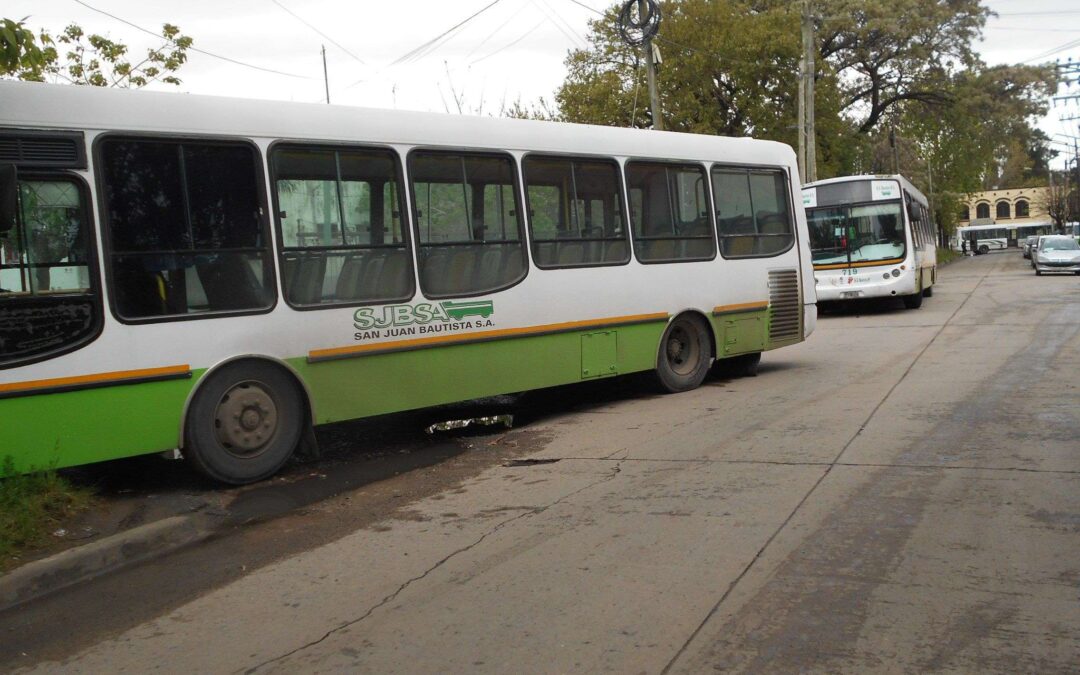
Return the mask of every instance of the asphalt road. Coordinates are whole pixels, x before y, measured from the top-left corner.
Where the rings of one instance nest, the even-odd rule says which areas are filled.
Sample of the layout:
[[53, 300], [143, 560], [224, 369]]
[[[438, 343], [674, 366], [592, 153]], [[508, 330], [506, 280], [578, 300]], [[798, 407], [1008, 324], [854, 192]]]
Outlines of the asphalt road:
[[[472, 437], [444, 461], [335, 497], [185, 554], [194, 568], [163, 563], [119, 578], [52, 599], [33, 649], [5, 664], [14, 668], [92, 672], [704, 672], [1076, 672], [1080, 663], [1080, 278], [1035, 276], [1016, 252], [964, 259], [942, 269], [934, 295], [917, 311], [875, 303], [825, 314], [809, 342], [765, 355], [758, 378], [712, 380], [695, 392], [663, 397], [596, 387], [524, 426], [502, 433]], [[103, 600], [110, 598], [90, 621], [77, 607]], [[252, 566], [233, 569], [247, 555]]]

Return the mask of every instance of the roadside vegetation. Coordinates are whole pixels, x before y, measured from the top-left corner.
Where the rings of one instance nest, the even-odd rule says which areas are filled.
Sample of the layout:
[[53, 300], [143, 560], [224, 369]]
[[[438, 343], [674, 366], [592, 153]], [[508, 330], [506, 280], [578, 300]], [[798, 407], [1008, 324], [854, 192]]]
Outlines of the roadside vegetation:
[[961, 253], [956, 251], [950, 247], [937, 247], [936, 252], [936, 257], [938, 265], [942, 265], [947, 264], [957, 259], [963, 257]]
[[85, 510], [91, 505], [93, 498], [91, 490], [73, 485], [51, 469], [28, 474], [18, 474], [14, 469], [13, 461], [8, 456], [0, 467], [0, 569], [6, 569], [23, 553], [43, 546], [50, 541], [51, 535], [73, 516]]

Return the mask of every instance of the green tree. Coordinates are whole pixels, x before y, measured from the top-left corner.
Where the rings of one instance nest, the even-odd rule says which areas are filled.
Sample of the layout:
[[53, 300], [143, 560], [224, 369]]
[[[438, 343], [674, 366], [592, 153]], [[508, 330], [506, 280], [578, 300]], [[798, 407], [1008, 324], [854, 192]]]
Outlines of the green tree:
[[25, 19], [19, 21], [3, 18], [0, 22], [0, 77], [18, 76], [25, 73], [28, 77], [23, 79], [35, 79], [41, 75], [47, 64], [46, 55], [38, 44], [35, 34], [24, 25]]
[[911, 101], [939, 105], [948, 101], [949, 95], [940, 87], [943, 76], [978, 65], [978, 59], [972, 47], [991, 13], [979, 0], [894, 0], [884, 3], [873, 0], [822, 0], [814, 3], [820, 57], [841, 80], [844, 97], [841, 108], [863, 134], [872, 131], [896, 109]]
[[44, 30], [36, 37], [19, 22], [2, 19], [3, 60], [0, 64], [0, 76], [32, 81], [50, 81], [93, 86], [139, 88], [156, 81], [177, 85], [182, 82], [175, 74], [186, 61], [193, 39], [182, 34], [177, 26], [164, 23], [161, 33], [162, 44], [155, 48], [148, 48], [143, 58], [132, 58], [128, 45], [97, 34], [88, 34], [77, 24], [71, 24], [55, 36]]

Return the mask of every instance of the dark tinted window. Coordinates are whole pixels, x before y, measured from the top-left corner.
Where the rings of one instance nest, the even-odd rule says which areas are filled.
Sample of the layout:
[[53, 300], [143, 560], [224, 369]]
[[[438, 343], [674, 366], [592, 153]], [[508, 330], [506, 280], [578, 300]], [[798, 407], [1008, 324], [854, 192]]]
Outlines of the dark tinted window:
[[261, 309], [272, 306], [272, 271], [258, 188], [257, 152], [246, 144], [112, 138], [103, 141], [100, 154], [103, 198], [107, 215], [110, 275], [118, 316], [134, 319]]
[[1029, 202], [1022, 200], [1016, 201], [1015, 210], [1015, 214], [1017, 218], [1022, 218], [1029, 217]]
[[291, 304], [303, 306], [380, 302], [407, 299], [413, 292], [412, 264], [401, 216], [404, 210], [396, 155], [390, 150], [350, 148], [309, 148], [286, 146], [275, 149], [272, 158], [278, 213], [283, 243], [283, 275], [286, 297]]
[[530, 156], [522, 163], [529, 209], [529, 223], [534, 261], [540, 267], [557, 267], [614, 264], [628, 262], [630, 253], [623, 218], [623, 211], [617, 164], [610, 161], [583, 160]]
[[717, 227], [720, 240], [721, 253], [726, 257], [747, 257], [775, 255], [790, 248], [794, 241], [794, 229], [787, 189], [787, 176], [781, 171], [753, 170], [716, 167], [711, 171], [716, 208]]
[[419, 242], [421, 287], [426, 295], [433, 297], [480, 294], [509, 286], [523, 278], [526, 271], [517, 193], [515, 186], [513, 163], [509, 157], [482, 154], [418, 151], [411, 154], [410, 169]]
[[710, 218], [708, 198], [705, 186], [705, 170], [701, 166], [637, 162], [627, 164], [627, 185], [630, 197], [635, 252], [642, 262], [686, 261], [711, 259], [716, 253]]

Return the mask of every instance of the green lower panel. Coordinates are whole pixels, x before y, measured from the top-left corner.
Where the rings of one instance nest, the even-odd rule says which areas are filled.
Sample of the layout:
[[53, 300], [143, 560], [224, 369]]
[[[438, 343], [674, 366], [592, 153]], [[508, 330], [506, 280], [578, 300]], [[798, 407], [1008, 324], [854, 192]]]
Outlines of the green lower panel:
[[[594, 331], [581, 331], [430, 348], [312, 363], [303, 357], [289, 360], [311, 391], [318, 424], [339, 421], [494, 395], [577, 382], [595, 375], [592, 370], [602, 368], [602, 376], [635, 372], [655, 368], [656, 349], [666, 323], [661, 321]], [[111, 386], [77, 391], [0, 399], [0, 460], [11, 455], [18, 471], [66, 467], [168, 450], [177, 447], [184, 405], [203, 370], [198, 370], [188, 379]], [[583, 356], [583, 343], [589, 345]]]
[[198, 376], [187, 379], [112, 386], [68, 392], [0, 399], [0, 461], [7, 455], [13, 458], [17, 470], [24, 471], [54, 467], [59, 468], [167, 450], [176, 447], [184, 404]]
[[[583, 380], [582, 341], [586, 334], [596, 335], [595, 331], [581, 331], [430, 348], [312, 363], [300, 358], [290, 361], [305, 380], [312, 394], [318, 423], [325, 423], [575, 382]], [[607, 329], [605, 346], [614, 345], [616, 350], [616, 372], [606, 366], [605, 376], [654, 369], [658, 343], [667, 322], [655, 322]]]

